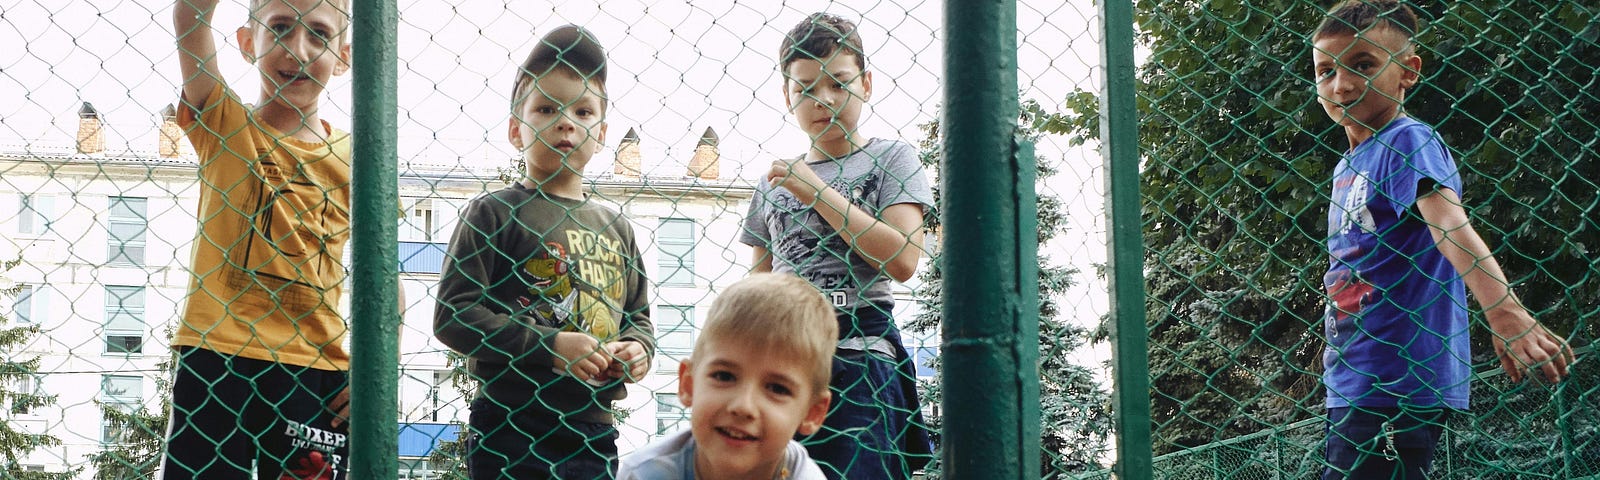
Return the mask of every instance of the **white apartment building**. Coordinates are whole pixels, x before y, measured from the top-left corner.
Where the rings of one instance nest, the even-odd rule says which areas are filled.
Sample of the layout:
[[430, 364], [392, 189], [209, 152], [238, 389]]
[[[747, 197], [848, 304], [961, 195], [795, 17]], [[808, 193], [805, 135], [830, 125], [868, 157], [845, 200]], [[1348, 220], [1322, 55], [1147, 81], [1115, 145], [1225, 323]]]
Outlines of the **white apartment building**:
[[[38, 376], [13, 387], [58, 396], [53, 406], [18, 412], [0, 408], [8, 423], [59, 438], [62, 445], [36, 450], [18, 463], [46, 471], [65, 471], [122, 437], [106, 425], [99, 405], [161, 409], [158, 362], [166, 358], [170, 333], [188, 285], [187, 262], [194, 233], [198, 182], [193, 154], [174, 123], [164, 122], [157, 135], [155, 152], [131, 147], [119, 153], [106, 152], [99, 115], [85, 103], [76, 145], [0, 144], [0, 260], [23, 259], [23, 263], [0, 276], [21, 292], [0, 304], [12, 324], [36, 324], [43, 330], [20, 354], [42, 358]], [[681, 426], [688, 414], [676, 400], [676, 360], [689, 353], [699, 324], [717, 292], [749, 271], [750, 250], [735, 240], [753, 191], [748, 180], [721, 177], [715, 134], [708, 128], [682, 176], [641, 175], [637, 136], [631, 131], [617, 147], [612, 173], [588, 172], [590, 198], [626, 213], [634, 223], [648, 276], [659, 350], [649, 378], [629, 388], [628, 398], [616, 406], [625, 413], [618, 449], [625, 453]], [[400, 458], [402, 478], [428, 478], [427, 455], [440, 440], [453, 440], [467, 417], [468, 400], [452, 383], [446, 348], [432, 336], [435, 287], [444, 252], [461, 207], [470, 199], [504, 185], [497, 172], [418, 160], [402, 168], [398, 189], [405, 214], [399, 229], [399, 265], [407, 305], [400, 343]], [[936, 350], [938, 338], [907, 333], [908, 348], [918, 353], [919, 375], [932, 375], [922, 361]], [[909, 318], [917, 312], [906, 286], [897, 286], [897, 318]], [[93, 478], [87, 467], [78, 478]]]

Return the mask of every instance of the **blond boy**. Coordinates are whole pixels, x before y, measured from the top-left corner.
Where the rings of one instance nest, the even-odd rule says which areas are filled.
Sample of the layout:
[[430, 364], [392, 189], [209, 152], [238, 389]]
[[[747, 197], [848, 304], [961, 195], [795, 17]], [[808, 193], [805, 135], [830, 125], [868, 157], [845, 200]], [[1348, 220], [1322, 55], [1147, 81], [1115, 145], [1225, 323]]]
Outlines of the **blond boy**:
[[619, 474], [621, 480], [692, 480], [698, 478], [765, 480], [792, 479], [820, 480], [826, 477], [794, 438], [795, 434], [808, 435], [819, 430], [830, 402], [829, 382], [838, 329], [831, 307], [811, 284], [792, 274], [758, 273], [733, 284], [716, 299], [690, 357], [679, 364], [679, 399], [691, 410], [690, 429], [659, 440], [624, 458]]
[[181, 324], [171, 341], [177, 354], [168, 447], [162, 469], [165, 478], [341, 478], [348, 449], [347, 427], [333, 403], [342, 404], [350, 358], [341, 345], [347, 328], [336, 309], [345, 277], [341, 254], [349, 233], [350, 136], [319, 119], [320, 98], [329, 79], [349, 69], [348, 4], [331, 0], [250, 0], [248, 20], [234, 32], [242, 54], [258, 71], [262, 87], [252, 108], [221, 81], [212, 29], [216, 0], [178, 0], [173, 11], [182, 84], [180, 120], [200, 159], [199, 229], [193, 242], [192, 276]]

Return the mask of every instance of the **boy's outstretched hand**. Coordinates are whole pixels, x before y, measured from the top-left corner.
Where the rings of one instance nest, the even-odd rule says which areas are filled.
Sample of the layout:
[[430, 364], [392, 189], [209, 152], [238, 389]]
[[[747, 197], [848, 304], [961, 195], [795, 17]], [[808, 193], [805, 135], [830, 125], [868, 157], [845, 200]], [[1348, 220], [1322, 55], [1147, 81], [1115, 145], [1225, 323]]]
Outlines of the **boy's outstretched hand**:
[[610, 362], [609, 357], [602, 353], [600, 345], [594, 337], [585, 333], [571, 332], [561, 332], [556, 334], [553, 346], [554, 353], [553, 366], [558, 370], [569, 372], [574, 378], [586, 382], [597, 378], [606, 371]]
[[1492, 342], [1503, 369], [1515, 381], [1521, 381], [1525, 371], [1534, 368], [1542, 370], [1546, 379], [1555, 384], [1568, 375], [1568, 367], [1574, 360], [1574, 354], [1565, 339], [1551, 333], [1529, 315], [1525, 310], [1518, 309], [1511, 312], [1500, 313], [1488, 319], [1493, 335]]
[[624, 340], [625, 341], [616, 341], [605, 344], [605, 349], [614, 360], [610, 363], [606, 373], [610, 378], [620, 378], [626, 382], [633, 383], [643, 378], [648, 371], [649, 365], [649, 359], [643, 346], [637, 342]]

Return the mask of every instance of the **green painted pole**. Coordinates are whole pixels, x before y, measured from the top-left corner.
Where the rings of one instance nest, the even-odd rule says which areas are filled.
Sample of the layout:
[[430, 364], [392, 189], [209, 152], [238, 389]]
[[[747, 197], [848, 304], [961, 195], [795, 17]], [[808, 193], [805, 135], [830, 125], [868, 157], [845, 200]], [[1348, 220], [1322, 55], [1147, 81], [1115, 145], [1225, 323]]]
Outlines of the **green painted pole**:
[[1153, 478], [1146, 315], [1144, 306], [1143, 251], [1138, 133], [1133, 24], [1133, 6], [1131, 0], [1100, 0], [1099, 4], [1103, 30], [1102, 51], [1105, 90], [1102, 95], [1101, 126], [1102, 151], [1108, 182], [1108, 226], [1109, 242], [1108, 269], [1111, 292], [1110, 333], [1112, 340], [1114, 424], [1116, 435], [1117, 464], [1113, 469], [1119, 480], [1140, 480]]
[[353, 33], [353, 103], [352, 260], [351, 302], [352, 368], [350, 373], [352, 394], [350, 479], [389, 479], [398, 478], [398, 337], [399, 333], [397, 223], [395, 219], [398, 202], [397, 141], [397, 38], [398, 12], [395, 0], [354, 0], [352, 7]]
[[1016, 55], [1017, 47], [1016, 1], [945, 1], [943, 148], [940, 181], [943, 194], [944, 253], [939, 262], [947, 281], [941, 293], [944, 307], [942, 380], [944, 417], [941, 452], [945, 478], [1040, 479], [1037, 210], [1034, 188], [1035, 162], [1030, 145], [1016, 139], [1018, 118]]

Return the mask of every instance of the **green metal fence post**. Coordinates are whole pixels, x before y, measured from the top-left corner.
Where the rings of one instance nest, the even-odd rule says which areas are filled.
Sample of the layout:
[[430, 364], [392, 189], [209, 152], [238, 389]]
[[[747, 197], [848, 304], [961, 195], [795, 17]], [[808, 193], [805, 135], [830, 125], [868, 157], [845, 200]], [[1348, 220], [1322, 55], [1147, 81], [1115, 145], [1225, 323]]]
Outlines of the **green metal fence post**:
[[1133, 6], [1131, 0], [1103, 0], [1099, 2], [1104, 33], [1101, 45], [1105, 77], [1101, 113], [1101, 139], [1108, 181], [1108, 231], [1109, 237], [1108, 273], [1111, 291], [1110, 330], [1112, 339], [1114, 379], [1113, 392], [1117, 461], [1114, 471], [1120, 480], [1149, 479], [1153, 477], [1146, 317], [1144, 299], [1143, 256], [1137, 114], [1133, 24]]
[[977, 288], [943, 288], [944, 410], [948, 412], [943, 425], [943, 458], [946, 478], [1038, 479], [1040, 474], [1038, 334], [1037, 207], [1034, 190], [1035, 161], [1030, 147], [1015, 138], [1018, 123], [1016, 1], [945, 1], [943, 152], [940, 180], [946, 202], [943, 213], [945, 253], [940, 261], [946, 276]]
[[352, 234], [351, 328], [352, 366], [350, 374], [352, 398], [350, 478], [362, 479], [390, 479], [398, 477], [398, 341], [400, 317], [397, 298], [398, 258], [396, 211], [398, 203], [396, 98], [398, 13], [395, 0], [356, 0], [352, 6], [353, 91]]

